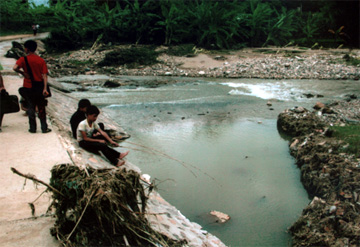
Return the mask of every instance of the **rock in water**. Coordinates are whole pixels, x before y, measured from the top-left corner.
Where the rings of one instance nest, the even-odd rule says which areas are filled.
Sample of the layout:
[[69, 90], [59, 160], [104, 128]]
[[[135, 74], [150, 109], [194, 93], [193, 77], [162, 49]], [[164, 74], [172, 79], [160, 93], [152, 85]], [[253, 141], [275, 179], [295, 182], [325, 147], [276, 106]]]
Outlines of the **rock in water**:
[[214, 211], [214, 210], [210, 212], [211, 215], [216, 217], [217, 219], [216, 223], [217, 222], [220, 223], [224, 223], [228, 221], [229, 219], [230, 221], [230, 216], [224, 213], [218, 211]]

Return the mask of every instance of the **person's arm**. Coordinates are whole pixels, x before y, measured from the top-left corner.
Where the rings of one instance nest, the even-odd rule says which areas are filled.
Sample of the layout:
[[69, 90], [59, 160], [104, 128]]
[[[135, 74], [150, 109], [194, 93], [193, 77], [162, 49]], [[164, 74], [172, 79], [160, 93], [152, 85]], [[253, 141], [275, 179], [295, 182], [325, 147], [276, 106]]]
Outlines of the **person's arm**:
[[4, 86], [3, 78], [1, 72], [0, 73], [0, 91], [4, 89], [5, 89], [5, 84]]
[[109, 137], [107, 133], [99, 128], [98, 130], [101, 134], [101, 135], [105, 137], [109, 142], [110, 143], [114, 146], [119, 146], [119, 144], [115, 142]]
[[30, 79], [30, 76], [17, 64], [15, 64], [13, 68], [14, 71], [20, 74], [25, 77], [25, 78]]
[[106, 143], [106, 141], [104, 140], [91, 138], [87, 136], [85, 131], [80, 130], [80, 132], [82, 136], [84, 141], [93, 142]]
[[47, 90], [48, 77], [47, 74], [42, 74], [43, 79], [44, 83], [43, 95], [45, 96], [49, 95], [49, 92]]

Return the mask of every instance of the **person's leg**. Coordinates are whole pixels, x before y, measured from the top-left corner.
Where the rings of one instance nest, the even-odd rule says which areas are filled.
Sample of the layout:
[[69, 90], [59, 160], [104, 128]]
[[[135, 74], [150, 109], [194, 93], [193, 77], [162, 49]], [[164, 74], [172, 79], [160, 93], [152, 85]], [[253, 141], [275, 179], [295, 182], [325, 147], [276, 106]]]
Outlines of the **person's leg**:
[[28, 116], [29, 124], [29, 132], [34, 133], [35, 133], [37, 128], [36, 119], [36, 112], [35, 110], [36, 106], [32, 99], [30, 98], [29, 97], [28, 104], [28, 108], [26, 112]]
[[41, 129], [43, 133], [47, 133], [51, 131], [48, 127], [46, 116], [46, 100], [44, 98], [40, 98], [37, 103], [38, 111], [38, 116], [40, 120], [41, 125]]
[[2, 122], [4, 114], [0, 112], [0, 132], [1, 130]]
[[126, 156], [128, 155], [129, 151], [125, 151], [127, 152], [120, 153], [120, 154], [119, 158], [122, 159]]
[[92, 142], [84, 141], [80, 141], [79, 143], [80, 147], [81, 147], [86, 150], [93, 153], [98, 153], [100, 150], [104, 155], [108, 160], [109, 160], [111, 164], [116, 165], [118, 164], [118, 158], [120, 157], [120, 153], [113, 149], [109, 147], [105, 144], [104, 143]]
[[80, 141], [79, 144], [80, 147], [90, 152], [95, 154], [99, 154], [99, 150], [96, 144], [96, 143], [89, 142], [85, 141]]
[[119, 152], [111, 148], [105, 144], [100, 143], [98, 144], [102, 144], [101, 150], [100, 150], [104, 155], [113, 165], [117, 165], [119, 160], [120, 154]]
[[23, 87], [19, 89], [19, 94], [27, 101], [28, 105], [27, 111], [26, 112], [28, 116], [29, 122], [29, 132], [34, 133], [36, 132], [36, 124], [35, 107], [34, 98], [32, 95], [31, 89], [30, 89]]

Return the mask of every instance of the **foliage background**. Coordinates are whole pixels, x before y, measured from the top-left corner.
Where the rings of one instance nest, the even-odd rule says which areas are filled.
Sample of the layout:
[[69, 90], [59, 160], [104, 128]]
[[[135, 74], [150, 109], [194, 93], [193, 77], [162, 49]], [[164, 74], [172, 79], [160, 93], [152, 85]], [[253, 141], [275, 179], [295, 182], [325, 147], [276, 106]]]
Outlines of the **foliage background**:
[[35, 23], [40, 25], [40, 31], [50, 31], [51, 35], [47, 42], [49, 48], [60, 50], [75, 49], [99, 40], [105, 43], [121, 43], [166, 45], [191, 44], [209, 49], [238, 49], [244, 47], [258, 47], [271, 45], [280, 46], [290, 45], [336, 47], [343, 45], [349, 47], [360, 47], [359, 36], [359, 19], [360, 1], [337, 1], [329, 0], [305, 1], [274, 0], [270, 1], [260, 0], [233, 0], [229, 1], [201, 0], [56, 0], [50, 0], [49, 6], [36, 6], [23, 0], [13, 0], [11, 1], [0, 1], [1, 33], [31, 31], [31, 25]]

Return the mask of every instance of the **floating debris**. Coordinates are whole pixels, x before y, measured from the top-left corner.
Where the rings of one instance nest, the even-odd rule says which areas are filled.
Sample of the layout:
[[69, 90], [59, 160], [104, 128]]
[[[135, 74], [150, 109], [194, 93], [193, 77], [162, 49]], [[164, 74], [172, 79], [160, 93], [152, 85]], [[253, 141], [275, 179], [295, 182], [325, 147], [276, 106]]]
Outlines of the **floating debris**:
[[228, 221], [229, 219], [230, 221], [230, 216], [224, 213], [217, 211], [214, 210], [210, 212], [210, 215], [215, 216], [217, 218], [216, 222], [219, 223], [224, 223]]

